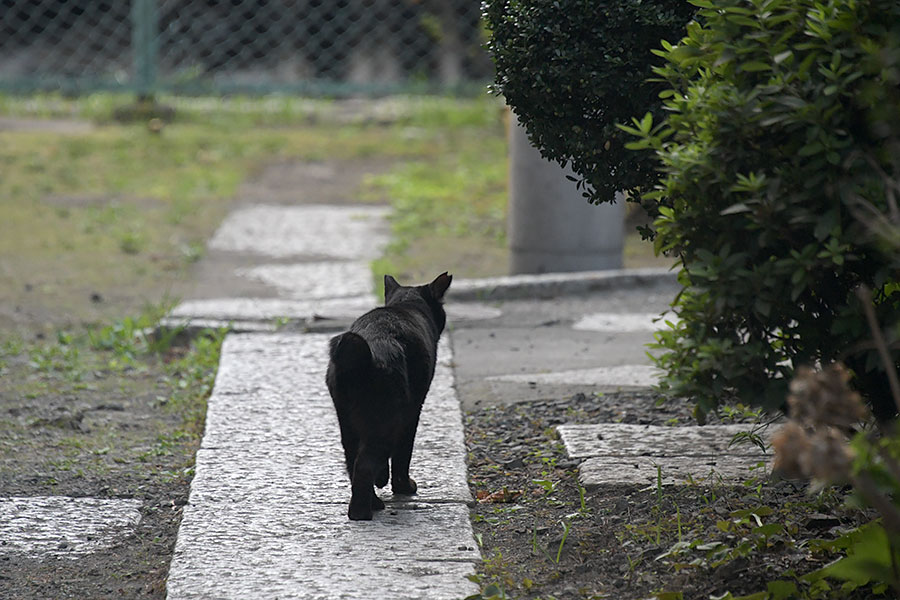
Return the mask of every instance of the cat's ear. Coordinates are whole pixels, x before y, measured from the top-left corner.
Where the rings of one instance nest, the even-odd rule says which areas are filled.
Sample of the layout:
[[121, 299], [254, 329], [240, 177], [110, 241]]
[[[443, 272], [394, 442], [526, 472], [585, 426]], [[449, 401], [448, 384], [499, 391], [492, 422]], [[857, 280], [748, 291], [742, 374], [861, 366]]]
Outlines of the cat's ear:
[[401, 287], [397, 280], [390, 275], [385, 274], [384, 279], [384, 290], [385, 302], [395, 293], [397, 289]]
[[429, 284], [430, 290], [434, 298], [439, 301], [443, 300], [444, 295], [451, 283], [452, 279], [452, 275], [449, 275], [446, 271]]

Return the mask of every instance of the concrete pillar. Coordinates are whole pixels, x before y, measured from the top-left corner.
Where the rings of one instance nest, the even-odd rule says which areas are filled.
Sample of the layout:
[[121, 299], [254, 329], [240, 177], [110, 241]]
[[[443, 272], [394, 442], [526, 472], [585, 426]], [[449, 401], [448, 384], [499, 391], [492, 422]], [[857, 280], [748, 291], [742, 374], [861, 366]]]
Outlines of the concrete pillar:
[[508, 240], [511, 253], [510, 274], [583, 271], [623, 268], [623, 260], [625, 202], [622, 193], [617, 193], [615, 204], [590, 205], [567, 175], [573, 175], [571, 169], [562, 169], [558, 163], [544, 159], [530, 143], [525, 130], [510, 113], [509, 142], [510, 153], [509, 180]]

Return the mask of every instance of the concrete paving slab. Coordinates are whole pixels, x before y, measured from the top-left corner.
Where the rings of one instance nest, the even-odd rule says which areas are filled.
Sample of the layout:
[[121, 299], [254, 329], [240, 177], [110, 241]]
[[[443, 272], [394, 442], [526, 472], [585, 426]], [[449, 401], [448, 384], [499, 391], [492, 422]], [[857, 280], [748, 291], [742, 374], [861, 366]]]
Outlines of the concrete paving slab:
[[243, 598], [250, 589], [254, 598], [423, 598], [457, 598], [477, 592], [477, 586], [465, 580], [479, 558], [468, 518], [467, 502], [471, 501], [466, 480], [465, 453], [459, 404], [453, 388], [452, 351], [448, 342], [441, 343], [438, 369], [421, 418], [411, 471], [421, 490], [415, 497], [396, 497], [383, 493], [389, 507], [365, 525], [348, 521], [346, 514], [349, 489], [336, 419], [324, 381], [329, 335], [277, 334], [230, 335], [224, 342], [216, 384], [208, 404], [207, 430], [197, 456], [196, 473], [177, 541], [168, 584], [170, 600], [193, 598]]
[[461, 322], [486, 321], [492, 320], [501, 317], [503, 313], [501, 309], [481, 303], [469, 302], [470, 303], [445, 305], [445, 310], [448, 320], [448, 327], [451, 327]]
[[79, 498], [63, 496], [41, 496], [37, 497], [0, 497], [0, 556], [7, 554], [23, 554], [34, 557], [76, 558], [112, 546], [124, 537], [133, 534], [141, 518], [140, 509], [143, 501], [136, 499], [113, 499]]
[[[302, 452], [286, 448], [287, 443], [271, 447], [261, 445], [255, 450], [250, 448], [198, 450], [194, 492], [190, 500], [198, 505], [210, 502], [251, 502], [265, 505], [274, 500], [301, 500], [307, 503], [340, 504], [346, 510], [350, 497], [350, 486], [344, 465], [342, 452], [339, 443], [315, 451], [322, 456], [311, 456], [314, 451]], [[413, 496], [393, 495], [389, 486], [376, 492], [386, 502], [471, 503], [471, 495], [466, 484], [463, 454], [435, 457], [432, 452], [425, 454], [421, 445], [417, 445], [410, 472], [419, 485], [419, 492]], [[231, 482], [226, 486], [216, 484], [223, 477], [222, 473], [227, 473]]]
[[568, 399], [577, 394], [610, 393], [623, 389], [614, 385], [610, 387], [566, 384], [543, 384], [523, 382], [502, 382], [483, 380], [458, 380], [457, 386], [460, 399], [464, 410], [473, 410], [487, 406], [512, 404], [524, 402], [547, 400], [563, 400]]
[[[172, 311], [167, 321], [176, 324], [186, 324], [201, 322], [215, 326], [227, 326], [233, 322], [244, 331], [252, 330], [249, 325], [255, 322], [264, 324], [271, 330], [275, 330], [275, 322], [280, 319], [299, 320], [311, 320], [315, 319], [344, 321], [348, 324], [365, 312], [380, 304], [369, 296], [339, 298], [323, 298], [312, 300], [301, 300], [277, 298], [225, 298], [192, 300], [183, 302]], [[464, 322], [489, 320], [499, 317], [502, 313], [499, 309], [478, 303], [467, 303], [462, 305], [447, 306], [448, 327]]]
[[726, 454], [734, 456], [763, 456], [759, 448], [749, 443], [730, 445], [735, 434], [748, 431], [748, 425], [715, 425], [674, 427], [612, 423], [580, 425], [559, 425], [557, 429], [570, 457], [575, 458], [585, 458], [601, 456], [628, 457], [640, 456], [659, 457], [701, 457], [718, 456]]
[[184, 302], [175, 308], [170, 314], [171, 318], [190, 319], [201, 318], [227, 322], [232, 321], [273, 321], [280, 318], [297, 319], [353, 319], [377, 305], [376, 301], [369, 297], [308, 300], [298, 300], [275, 298], [223, 298], [192, 300]]
[[[263, 499], [272, 494], [308, 498], [315, 501], [344, 502], [349, 501], [349, 484], [344, 465], [337, 420], [323, 381], [317, 384], [316, 390], [300, 398], [291, 390], [268, 386], [248, 392], [223, 393], [220, 389], [211, 397], [205, 435], [198, 454], [194, 490], [199, 495], [212, 486], [205, 485], [208, 478], [217, 479], [224, 473], [231, 473], [232, 481], [225, 490], [215, 486], [215, 498], [235, 500]], [[448, 366], [439, 366], [432, 389], [423, 411], [414, 451], [411, 472], [421, 488], [415, 499], [432, 502], [471, 502], [471, 496], [466, 480], [464, 443], [458, 405], [452, 390], [452, 379]], [[379, 493], [386, 500], [392, 499], [390, 488]]]
[[578, 370], [627, 365], [646, 365], [650, 363], [644, 344], [653, 340], [647, 332], [599, 333], [587, 331], [573, 331], [568, 325], [540, 327], [479, 327], [454, 329], [452, 333], [455, 348], [459, 349], [457, 360], [460, 370], [465, 378], [481, 378], [506, 375]]
[[326, 261], [320, 262], [289, 264], [266, 264], [236, 270], [238, 275], [262, 282], [277, 289], [281, 296], [293, 299], [313, 300], [346, 297], [356, 297], [363, 296], [370, 298], [374, 290], [372, 272], [368, 261]]
[[298, 206], [256, 205], [235, 211], [227, 217], [209, 242], [210, 249], [237, 252], [250, 252], [273, 257], [315, 257], [341, 259], [370, 259], [378, 257], [389, 238], [385, 219], [391, 209], [379, 206], [366, 206], [304, 205]]
[[[247, 503], [187, 505], [169, 576], [168, 589], [169, 599], [277, 599], [292, 598], [315, 599], [458, 599], [477, 592], [477, 585], [466, 580], [479, 556], [470, 528], [467, 506], [460, 504], [410, 504], [400, 508], [389, 507], [370, 522], [348, 522], [345, 504], [311, 504], [298, 499], [280, 499], [263, 506]], [[203, 539], [203, 545], [185, 543], [181, 540]]]
[[601, 367], [590, 369], [571, 370], [540, 373], [511, 374], [489, 377], [489, 381], [516, 383], [541, 384], [572, 384], [587, 385], [599, 388], [618, 388], [651, 387], [657, 383], [661, 374], [660, 369], [647, 365], [621, 365], [610, 367]]
[[657, 313], [593, 313], [582, 317], [573, 324], [572, 329], [586, 331], [611, 332], [652, 332], [666, 327], [664, 320], [671, 320], [675, 318], [675, 314], [669, 313], [662, 315]]
[[586, 458], [579, 466], [579, 480], [586, 489], [592, 490], [606, 484], [631, 484], [652, 486], [657, 484], [659, 476], [663, 485], [678, 485], [692, 482], [696, 484], [745, 481], [753, 477], [764, 476], [770, 467], [771, 459], [760, 457], [721, 455], [704, 457], [666, 456], [601, 457]]
[[[227, 337], [214, 392], [208, 402], [208, 414], [201, 449], [247, 450], [247, 454], [265, 452], [277, 463], [286, 461], [311, 465], [323, 456], [336, 459], [337, 470], [327, 470], [328, 475], [340, 480], [342, 489], [346, 488], [338, 424], [324, 380], [329, 335], [278, 334], [267, 336], [248, 335]], [[471, 501], [465, 475], [465, 449], [458, 401], [453, 387], [452, 352], [448, 342], [442, 340], [436, 373], [422, 412], [413, 458], [413, 476], [423, 482], [431, 480], [444, 483], [445, 495], [434, 495], [433, 500]], [[247, 365], [262, 365], [256, 369], [248, 369]], [[286, 457], [279, 462], [278, 453]]]
[[[618, 390], [650, 387], [656, 383], [656, 372], [651, 370], [647, 344], [654, 340], [646, 316], [663, 312], [671, 299], [666, 286], [653, 286], [649, 289], [616, 289], [599, 291], [586, 295], [561, 297], [550, 300], [531, 300], [519, 299], [498, 301], [493, 306], [503, 313], [490, 320], [462, 322], [449, 330], [457, 349], [456, 374], [459, 396], [466, 410], [482, 406], [569, 397], [576, 393], [613, 392]], [[608, 331], [582, 330], [573, 329], [573, 325], [585, 316], [601, 313], [614, 313], [621, 316], [619, 323]], [[637, 311], [640, 327], [629, 326], [629, 314], [625, 310]], [[451, 299], [447, 302], [449, 306], [467, 305]]]
[[189, 332], [198, 333], [206, 329], [216, 329], [227, 328], [230, 333], [246, 333], [250, 332], [263, 333], [271, 333], [277, 331], [277, 323], [270, 321], [221, 320], [215, 319], [180, 317], [165, 317], [159, 321], [158, 328], [163, 329], [183, 329]]
[[[502, 318], [490, 323], [479, 325], [483, 328], [495, 329], [502, 328], [533, 329], [558, 328], [561, 335], [572, 332], [572, 325], [587, 315], [599, 313], [627, 314], [631, 313], [644, 314], [661, 314], [667, 311], [673, 298], [677, 292], [677, 287], [653, 285], [647, 288], [628, 288], [605, 290], [589, 294], [557, 297], [548, 299], [527, 298], [498, 300], [483, 300], [483, 302], [502, 311]], [[448, 306], [464, 305], [473, 301], [460, 301], [451, 297], [447, 302]], [[654, 338], [647, 332], [635, 332], [642, 333], [642, 338], [651, 342]], [[584, 331], [574, 335], [585, 335]]]

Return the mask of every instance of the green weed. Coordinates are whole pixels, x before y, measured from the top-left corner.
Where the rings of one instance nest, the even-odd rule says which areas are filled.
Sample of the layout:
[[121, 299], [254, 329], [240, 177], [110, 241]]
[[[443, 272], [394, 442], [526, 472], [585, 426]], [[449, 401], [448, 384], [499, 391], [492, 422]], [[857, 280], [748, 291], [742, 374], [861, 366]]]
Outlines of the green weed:
[[387, 198], [393, 210], [391, 217], [392, 239], [382, 258], [373, 265], [377, 285], [381, 275], [387, 272], [414, 280], [431, 277], [434, 263], [452, 266], [456, 275], [481, 276], [502, 273], [506, 268], [505, 242], [506, 172], [505, 139], [499, 118], [495, 115], [495, 120], [486, 127], [463, 129], [440, 141], [445, 151], [432, 159], [401, 164], [387, 173], [371, 177], [366, 182], [367, 196], [371, 198]]

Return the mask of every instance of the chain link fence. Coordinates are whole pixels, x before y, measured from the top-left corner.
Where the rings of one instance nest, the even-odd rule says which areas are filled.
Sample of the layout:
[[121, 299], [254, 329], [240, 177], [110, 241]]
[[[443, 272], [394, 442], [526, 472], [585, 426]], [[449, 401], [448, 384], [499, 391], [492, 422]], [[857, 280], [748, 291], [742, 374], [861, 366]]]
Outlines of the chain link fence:
[[408, 92], [462, 91], [482, 88], [492, 76], [492, 65], [483, 47], [485, 34], [480, 17], [480, 0], [129, 0], [0, 0], [0, 90], [19, 92], [58, 90], [69, 93], [103, 90], [132, 91], [141, 95], [157, 92], [200, 94], [287, 92], [308, 95], [345, 95]]

